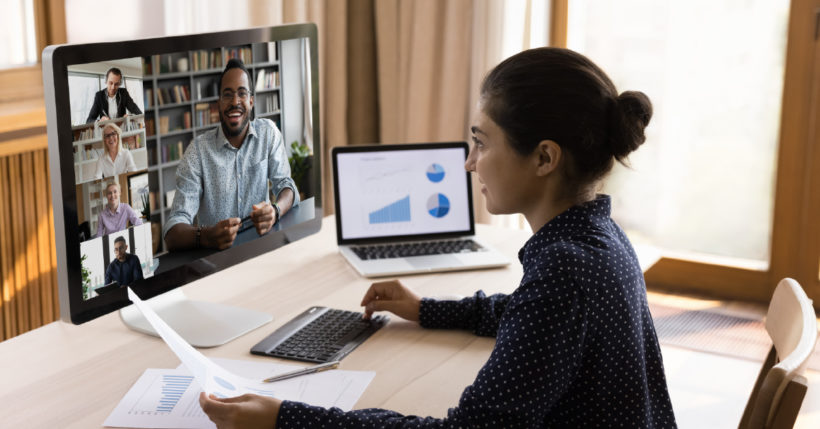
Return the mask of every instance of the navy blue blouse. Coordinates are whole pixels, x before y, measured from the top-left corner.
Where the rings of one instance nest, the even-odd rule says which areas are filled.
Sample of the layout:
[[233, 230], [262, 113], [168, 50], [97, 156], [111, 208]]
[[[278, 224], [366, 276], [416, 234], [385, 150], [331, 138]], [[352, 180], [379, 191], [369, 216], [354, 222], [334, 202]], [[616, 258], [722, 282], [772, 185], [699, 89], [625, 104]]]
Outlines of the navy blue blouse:
[[460, 301], [421, 300], [420, 323], [425, 328], [469, 329], [479, 335], [496, 337], [495, 347], [472, 385], [465, 389], [457, 407], [450, 409], [446, 418], [407, 416], [381, 409], [366, 409], [344, 412], [337, 408], [327, 409], [289, 401], [283, 401], [277, 423], [278, 428], [489, 428], [599, 427], [672, 428], [676, 425], [664, 374], [661, 353], [647, 303], [643, 275], [635, 253], [624, 233], [610, 217], [610, 197], [603, 195], [593, 201], [571, 208], [550, 221], [531, 237], [518, 254], [525, 273], [519, 287], [511, 294], [497, 294], [487, 297], [482, 291]]

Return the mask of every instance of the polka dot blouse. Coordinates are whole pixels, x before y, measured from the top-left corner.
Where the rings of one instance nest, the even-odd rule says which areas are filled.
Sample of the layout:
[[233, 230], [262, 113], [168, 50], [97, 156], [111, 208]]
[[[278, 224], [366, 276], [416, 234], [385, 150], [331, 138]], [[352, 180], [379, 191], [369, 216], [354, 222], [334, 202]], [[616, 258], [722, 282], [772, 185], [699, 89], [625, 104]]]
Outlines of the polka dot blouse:
[[592, 428], [597, 427], [672, 428], [676, 426], [664, 374], [661, 354], [646, 298], [644, 279], [636, 255], [624, 233], [610, 217], [610, 197], [602, 195], [595, 200], [568, 210], [550, 221], [531, 237], [518, 254], [525, 272], [520, 284], [512, 294], [496, 294], [488, 297], [481, 291], [460, 301], [423, 300], [420, 309], [421, 325], [426, 328], [467, 329], [479, 335], [496, 337], [496, 343], [489, 359], [479, 372], [473, 384], [465, 389], [457, 406], [449, 410], [446, 418], [407, 416], [381, 409], [365, 409], [346, 412], [287, 401], [281, 406], [277, 428]]

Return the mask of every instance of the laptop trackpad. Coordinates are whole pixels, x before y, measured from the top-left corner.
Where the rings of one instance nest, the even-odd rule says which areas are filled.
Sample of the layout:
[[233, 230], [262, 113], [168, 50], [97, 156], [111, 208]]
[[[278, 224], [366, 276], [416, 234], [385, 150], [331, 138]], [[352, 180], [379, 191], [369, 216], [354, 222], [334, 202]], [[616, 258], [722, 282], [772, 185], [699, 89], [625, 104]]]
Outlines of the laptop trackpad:
[[449, 267], [459, 267], [464, 265], [462, 261], [454, 255], [436, 255], [424, 256], [408, 257], [404, 259], [411, 264], [415, 268], [423, 269], [424, 268], [433, 268], [433, 269]]

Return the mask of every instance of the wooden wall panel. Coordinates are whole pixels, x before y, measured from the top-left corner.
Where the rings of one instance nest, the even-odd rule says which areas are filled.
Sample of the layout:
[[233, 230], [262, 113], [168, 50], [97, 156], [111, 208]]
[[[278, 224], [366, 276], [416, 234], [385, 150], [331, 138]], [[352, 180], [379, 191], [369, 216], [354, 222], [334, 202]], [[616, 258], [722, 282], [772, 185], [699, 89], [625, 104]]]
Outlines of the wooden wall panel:
[[59, 317], [56, 277], [56, 259], [54, 251], [54, 238], [53, 219], [46, 149], [31, 151], [0, 157], [0, 297], [0, 339], [4, 340], [53, 321]]
[[13, 249], [11, 237], [11, 215], [9, 191], [10, 187], [8, 169], [8, 157], [0, 157], [0, 204], [0, 239], [0, 274], [2, 278], [0, 285], [2, 289], [2, 302], [0, 302], [0, 312], [2, 316], [3, 329], [0, 333], [3, 339], [11, 337], [18, 331], [15, 315], [12, 310], [15, 308], [14, 295]]

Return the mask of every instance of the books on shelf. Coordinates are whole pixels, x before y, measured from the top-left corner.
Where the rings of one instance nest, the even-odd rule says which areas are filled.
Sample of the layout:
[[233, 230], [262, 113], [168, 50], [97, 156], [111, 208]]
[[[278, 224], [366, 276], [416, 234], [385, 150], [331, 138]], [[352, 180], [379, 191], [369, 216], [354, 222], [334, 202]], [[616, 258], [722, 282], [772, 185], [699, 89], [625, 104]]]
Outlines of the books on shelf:
[[190, 91], [188, 85], [175, 85], [171, 87], [158, 88], [157, 91], [158, 104], [161, 106], [167, 104], [177, 104], [190, 101]]
[[202, 50], [192, 51], [192, 71], [198, 71], [221, 68], [221, 53], [219, 49], [213, 50]]
[[191, 123], [191, 112], [189, 111], [185, 111], [183, 115], [183, 125], [185, 129], [190, 129], [192, 124]]
[[146, 136], [150, 137], [155, 135], [156, 133], [154, 117], [153, 119], [152, 117], [145, 120]]
[[101, 138], [101, 134], [99, 128], [93, 125], [90, 125], [86, 128], [79, 129], [74, 131], [74, 141], [88, 140], [96, 138]]
[[142, 134], [138, 134], [136, 135], [127, 137], [123, 139], [124, 146], [128, 149], [131, 150], [143, 148], [145, 147], [145, 142], [143, 139]]
[[175, 143], [171, 144], [162, 144], [162, 163], [175, 161], [181, 159], [184, 152], [183, 143], [181, 139]]
[[195, 106], [195, 123], [197, 127], [207, 126], [211, 124], [219, 123], [219, 118], [218, 105], [215, 103], [197, 103]]
[[122, 127], [123, 132], [127, 132], [136, 131], [145, 127], [145, 121], [144, 117], [136, 118], [132, 118], [128, 117]]
[[279, 104], [279, 98], [277, 93], [274, 93], [269, 96], [265, 97], [265, 101], [266, 105], [265, 113], [269, 113], [277, 111], [280, 109]]
[[276, 46], [276, 42], [270, 42], [267, 44], [268, 54], [268, 61], [271, 62], [278, 60], [278, 58]]
[[278, 70], [272, 70], [268, 71], [264, 69], [260, 69], [257, 75], [257, 78], [255, 86], [255, 90], [271, 89], [278, 88], [280, 84], [279, 79], [279, 74]]
[[143, 74], [146, 75], [152, 75], [153, 73], [153, 66], [152, 57], [143, 57], [142, 60]]
[[75, 152], [75, 162], [94, 160], [98, 159], [105, 153], [100, 149], [96, 149], [90, 146], [87, 146], [80, 148]]
[[229, 48], [226, 51], [226, 55], [228, 59], [236, 58], [241, 60], [244, 64], [250, 64], [252, 60], [251, 52], [251, 48], [247, 46], [243, 47], [239, 47]]
[[169, 131], [169, 127], [170, 119], [168, 115], [164, 115], [159, 117], [160, 125], [160, 134], [167, 134]]
[[209, 81], [198, 80], [195, 84], [194, 91], [196, 101], [204, 98], [213, 97], [218, 95], [217, 80], [213, 79]]
[[154, 93], [152, 88], [145, 88], [144, 93], [144, 100], [146, 109], [149, 109], [153, 107], [153, 93]]

